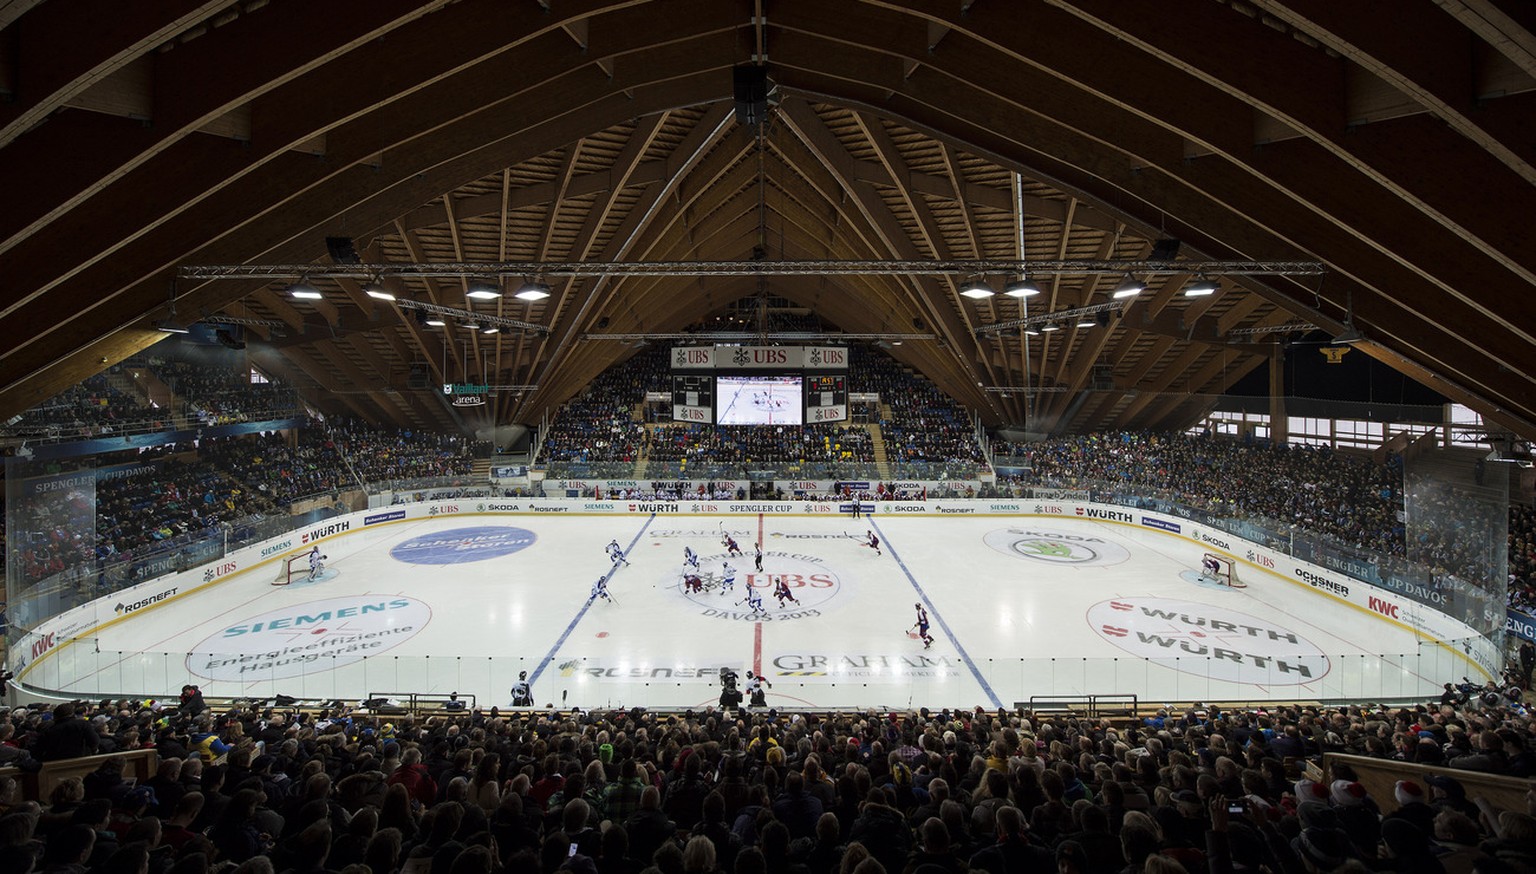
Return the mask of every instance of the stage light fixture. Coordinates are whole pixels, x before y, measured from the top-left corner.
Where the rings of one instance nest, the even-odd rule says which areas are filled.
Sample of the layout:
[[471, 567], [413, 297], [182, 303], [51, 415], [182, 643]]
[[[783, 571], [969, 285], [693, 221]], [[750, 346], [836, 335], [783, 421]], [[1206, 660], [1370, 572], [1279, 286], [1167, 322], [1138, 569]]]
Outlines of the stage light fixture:
[[1041, 294], [1041, 289], [1026, 277], [1021, 277], [1010, 282], [1006, 285], [1003, 293], [1008, 296], [1019, 298], [1035, 296]]
[[316, 287], [301, 279], [300, 281], [289, 286], [288, 292], [293, 299], [313, 300], [318, 300], [323, 299], [323, 295]]
[[542, 300], [550, 297], [551, 292], [548, 284], [533, 282], [528, 282], [513, 296], [521, 300], [532, 302]]
[[1135, 296], [1144, 291], [1146, 287], [1145, 283], [1135, 278], [1127, 273], [1119, 285], [1117, 285], [1112, 294], [1113, 299], [1122, 299]]
[[498, 283], [487, 279], [477, 278], [470, 281], [465, 296], [477, 300], [494, 300], [502, 296]]
[[1218, 289], [1217, 283], [1202, 274], [1184, 288], [1184, 297], [1200, 297], [1213, 295]]
[[392, 302], [396, 299], [394, 295], [385, 290], [383, 286], [375, 281], [362, 286], [362, 290], [365, 295], [371, 298], [379, 300]]
[[978, 278], [970, 280], [963, 284], [959, 293], [963, 296], [974, 299], [982, 299], [994, 296], [996, 292], [982, 279]]

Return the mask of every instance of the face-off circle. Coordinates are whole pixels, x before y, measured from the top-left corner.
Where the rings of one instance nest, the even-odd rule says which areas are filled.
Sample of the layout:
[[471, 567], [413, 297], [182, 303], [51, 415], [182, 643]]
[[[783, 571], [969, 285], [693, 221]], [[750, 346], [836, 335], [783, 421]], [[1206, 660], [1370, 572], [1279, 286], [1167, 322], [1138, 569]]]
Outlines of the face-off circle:
[[983, 536], [984, 542], [993, 549], [1006, 555], [1048, 565], [1082, 567], [1116, 565], [1128, 560], [1130, 556], [1129, 550], [1120, 544], [1092, 534], [1080, 534], [1031, 526], [1011, 526], [989, 532]]
[[[679, 579], [679, 573], [660, 581], [661, 585], [673, 588], [694, 604], [702, 608], [705, 616], [738, 619], [792, 619], [818, 615], [840, 592], [844, 584], [842, 578], [819, 557], [805, 553], [765, 549], [763, 573], [756, 572], [752, 554], [734, 558], [723, 553], [699, 557], [699, 574], [702, 591], [690, 591]], [[754, 617], [743, 602], [750, 587], [758, 593], [767, 612]], [[799, 603], [786, 599], [782, 606], [775, 594], [775, 580], [787, 578], [789, 591]], [[723, 588], [723, 564], [728, 561], [736, 569], [735, 585], [728, 589]]]
[[1188, 674], [1241, 683], [1267, 685], [1303, 685], [1320, 679], [1330, 671], [1330, 659], [1313, 642], [1273, 622], [1229, 609], [1199, 603], [1151, 597], [1131, 597], [1104, 601], [1090, 607], [1085, 618], [1100, 637], [1134, 656]]
[[480, 526], [453, 529], [421, 535], [399, 543], [390, 549], [390, 557], [412, 564], [445, 565], [481, 561], [512, 554], [530, 546], [537, 540], [537, 536], [529, 530], [513, 526]]
[[426, 603], [403, 596], [348, 596], [316, 601], [272, 611], [223, 628], [195, 646], [185, 658], [188, 670], [211, 680], [255, 681], [289, 678], [342, 667], [382, 653], [416, 635], [431, 620], [432, 612]]

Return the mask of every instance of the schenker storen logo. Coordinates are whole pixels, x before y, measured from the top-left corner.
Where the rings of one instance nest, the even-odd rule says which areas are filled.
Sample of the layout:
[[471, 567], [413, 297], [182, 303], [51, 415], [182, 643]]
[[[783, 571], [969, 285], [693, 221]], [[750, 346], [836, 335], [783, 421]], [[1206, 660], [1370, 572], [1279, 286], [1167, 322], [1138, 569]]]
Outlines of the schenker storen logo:
[[1118, 564], [1129, 559], [1129, 552], [1124, 546], [1095, 535], [1070, 533], [1061, 531], [1021, 526], [1014, 526], [989, 532], [983, 538], [986, 544], [997, 551], [1019, 558], [1057, 566], [1105, 566]]

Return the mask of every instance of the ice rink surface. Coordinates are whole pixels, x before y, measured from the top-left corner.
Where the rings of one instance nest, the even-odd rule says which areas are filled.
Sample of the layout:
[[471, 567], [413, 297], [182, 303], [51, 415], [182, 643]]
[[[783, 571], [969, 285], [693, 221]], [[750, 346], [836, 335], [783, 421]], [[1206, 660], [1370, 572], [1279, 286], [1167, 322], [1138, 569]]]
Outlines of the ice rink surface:
[[[539, 706], [699, 706], [717, 701], [721, 666], [766, 677], [770, 707], [990, 707], [1084, 693], [1129, 693], [1145, 701], [1430, 697], [1457, 664], [1445, 648], [1396, 624], [1239, 561], [1240, 590], [1199, 577], [1202, 544], [1145, 528], [1070, 517], [880, 516], [668, 516], [474, 515], [428, 518], [374, 526], [325, 541], [326, 571], [316, 580], [274, 587], [279, 561], [130, 616], [58, 653], [51, 683], [82, 694], [175, 694], [185, 682], [199, 683], [207, 694], [318, 697], [457, 691], [484, 707], [507, 704], [519, 671], [528, 671]], [[704, 592], [686, 592], [680, 582], [685, 545], [699, 553]], [[914, 625], [918, 603], [928, 611], [934, 643], [926, 649]], [[769, 577], [785, 576], [798, 603], [776, 601]], [[753, 615], [742, 601], [748, 584], [760, 591], [767, 614]], [[629, 563], [611, 566], [603, 549], [613, 539], [626, 550]], [[607, 574], [613, 601], [589, 601], [593, 583]], [[738, 570], [734, 590], [719, 586], [727, 560]], [[728, 532], [745, 554], [729, 557], [721, 543]], [[763, 543], [763, 574], [754, 568], [754, 542]], [[881, 554], [863, 544], [869, 530], [880, 536]]]

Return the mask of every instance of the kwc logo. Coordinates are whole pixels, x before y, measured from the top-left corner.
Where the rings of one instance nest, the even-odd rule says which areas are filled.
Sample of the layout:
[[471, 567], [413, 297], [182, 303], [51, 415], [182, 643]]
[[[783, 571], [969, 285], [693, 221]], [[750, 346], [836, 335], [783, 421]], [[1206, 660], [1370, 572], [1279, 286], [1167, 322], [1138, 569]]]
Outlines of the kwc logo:
[[34, 661], [43, 654], [50, 650], [55, 645], [55, 633], [51, 632], [33, 642], [31, 649], [31, 657]]
[[1398, 605], [1373, 596], [1368, 596], [1368, 608], [1392, 619], [1399, 619], [1399, 614]]

